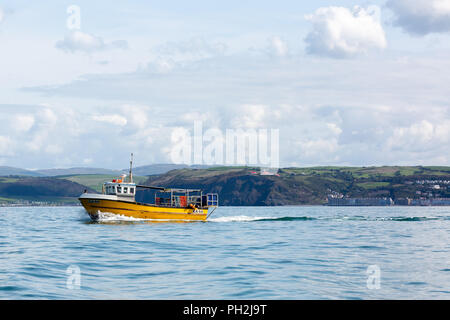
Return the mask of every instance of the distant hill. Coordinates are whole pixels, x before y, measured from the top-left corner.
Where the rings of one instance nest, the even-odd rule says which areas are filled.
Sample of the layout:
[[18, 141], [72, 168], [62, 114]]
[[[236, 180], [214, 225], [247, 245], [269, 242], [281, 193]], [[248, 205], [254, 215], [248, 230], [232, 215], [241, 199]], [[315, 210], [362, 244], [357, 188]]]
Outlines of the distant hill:
[[[54, 169], [38, 170], [35, 172], [41, 176], [57, 176], [80, 175], [119, 175], [123, 173], [128, 173], [129, 167], [121, 170], [115, 170], [100, 168], [74, 167], [75, 168], [61, 169]], [[188, 168], [204, 168], [207, 166], [192, 166], [173, 164], [153, 164], [151, 165], [141, 166], [133, 168], [133, 175], [138, 176], [146, 176], [158, 174], [162, 174], [175, 169]]]
[[[117, 175], [113, 175], [91, 174], [85, 174], [83, 175], [77, 175], [57, 176], [58, 179], [63, 179], [78, 183], [94, 190], [101, 193], [103, 183], [106, 181], [110, 181], [115, 178], [117, 178]], [[148, 177], [133, 175], [133, 181], [138, 184], [140, 184], [146, 181]]]
[[14, 167], [4, 166], [0, 166], [0, 176], [8, 176], [12, 175], [17, 176], [41, 176], [43, 175], [38, 172]]
[[[265, 176], [257, 174], [259, 168], [233, 167], [221, 167], [195, 170], [189, 169], [174, 170], [162, 175], [149, 177], [145, 184], [169, 187], [192, 188], [199, 188], [207, 192], [215, 192], [219, 193], [221, 205], [233, 205], [237, 206], [254, 205], [310, 205], [326, 203], [328, 194], [352, 197], [390, 197], [394, 199], [406, 198], [435, 197], [450, 197], [450, 167], [405, 167], [388, 166], [384, 167], [323, 167], [301, 168], [284, 168], [279, 170], [279, 176]], [[138, 195], [140, 201], [153, 201], [155, 195], [150, 191], [141, 191]]]
[[[130, 170], [127, 168], [120, 170], [116, 170], [101, 168], [82, 167], [64, 168], [56, 168], [33, 170], [29, 170], [20, 168], [5, 166], [0, 166], [0, 176], [22, 176], [45, 177], [65, 176], [74, 175], [119, 175]], [[186, 168], [206, 168], [209, 166], [199, 165], [192, 166], [177, 164], [153, 164], [151, 165], [141, 166], [133, 168], [133, 175], [140, 176], [146, 176], [159, 174], [163, 174], [172, 170]]]
[[33, 170], [29, 170], [20, 168], [5, 166], [0, 166], [0, 176], [20, 176], [43, 177], [48, 177], [64, 175], [94, 174], [103, 174], [114, 175], [121, 174], [121, 171], [117, 170], [113, 170], [100, 168], [91, 168], [83, 167], [65, 168], [47, 169]]
[[74, 203], [77, 203], [77, 197], [86, 190], [90, 192], [95, 192], [95, 191], [83, 185], [67, 180], [48, 177], [20, 177], [16, 178], [0, 178], [0, 198], [7, 199], [17, 199], [38, 200], [53, 201], [70, 200]]
[[[153, 164], [151, 165], [141, 166], [134, 168], [133, 169], [133, 174], [135, 175], [142, 176], [157, 175], [166, 173], [172, 170], [188, 168], [194, 169], [201, 168], [206, 168], [210, 166], [199, 165], [195, 165], [191, 166], [180, 164]], [[126, 171], [130, 169], [122, 169]]]
[[113, 170], [101, 168], [78, 167], [73, 167], [75, 168], [59, 169], [50, 169], [36, 170], [35, 172], [41, 176], [53, 176], [74, 175], [94, 174], [111, 175], [119, 175], [123, 172], [119, 170]]

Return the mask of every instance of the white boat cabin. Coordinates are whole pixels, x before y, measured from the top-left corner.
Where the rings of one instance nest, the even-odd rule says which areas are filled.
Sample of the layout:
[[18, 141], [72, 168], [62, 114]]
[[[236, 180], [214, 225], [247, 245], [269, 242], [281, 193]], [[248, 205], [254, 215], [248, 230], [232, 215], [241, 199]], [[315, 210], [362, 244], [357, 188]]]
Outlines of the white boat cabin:
[[103, 194], [110, 195], [115, 195], [119, 197], [127, 197], [127, 198], [131, 197], [135, 198], [136, 188], [136, 184], [134, 183], [127, 182], [123, 182], [120, 180], [116, 181], [114, 180], [111, 182], [105, 182], [103, 185]]

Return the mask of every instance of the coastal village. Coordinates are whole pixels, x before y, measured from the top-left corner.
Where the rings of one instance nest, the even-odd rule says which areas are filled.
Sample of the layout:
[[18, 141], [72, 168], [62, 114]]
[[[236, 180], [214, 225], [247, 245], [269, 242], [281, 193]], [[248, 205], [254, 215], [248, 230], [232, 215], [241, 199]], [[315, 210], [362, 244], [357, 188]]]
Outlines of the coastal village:
[[450, 180], [425, 180], [405, 181], [405, 184], [419, 186], [418, 190], [415, 193], [416, 197], [412, 198], [404, 197], [406, 198], [399, 198], [394, 200], [390, 197], [374, 198], [355, 198], [347, 197], [340, 193], [336, 192], [331, 192], [327, 198], [327, 206], [389, 206], [393, 205], [408, 206], [446, 206], [450, 205], [450, 198], [441, 196], [444, 194], [448, 194], [450, 191]]

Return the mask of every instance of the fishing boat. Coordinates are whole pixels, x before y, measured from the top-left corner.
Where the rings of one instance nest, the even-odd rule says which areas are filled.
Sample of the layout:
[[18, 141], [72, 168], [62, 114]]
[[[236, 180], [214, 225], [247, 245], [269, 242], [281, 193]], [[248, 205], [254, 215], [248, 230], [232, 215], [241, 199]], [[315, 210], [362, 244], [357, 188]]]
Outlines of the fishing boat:
[[[98, 220], [103, 213], [112, 214], [141, 219], [161, 220], [204, 221], [211, 215], [218, 206], [218, 193], [212, 193], [203, 194], [202, 190], [198, 189], [186, 189], [139, 185], [133, 182], [132, 167], [133, 159], [131, 156], [129, 175], [124, 174], [118, 178], [103, 183], [101, 194], [86, 192], [80, 195], [79, 200], [87, 212], [93, 220]], [[150, 189], [155, 191], [155, 199], [154, 203], [140, 203], [135, 200], [137, 189]]]

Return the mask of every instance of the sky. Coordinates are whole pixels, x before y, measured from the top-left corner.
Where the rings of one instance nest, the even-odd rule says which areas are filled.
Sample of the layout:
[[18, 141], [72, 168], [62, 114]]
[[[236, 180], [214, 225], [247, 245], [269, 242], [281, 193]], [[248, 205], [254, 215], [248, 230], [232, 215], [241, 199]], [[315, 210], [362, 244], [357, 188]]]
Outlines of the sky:
[[127, 167], [130, 152], [135, 153], [135, 165], [172, 162], [173, 132], [193, 132], [194, 120], [201, 121], [204, 129], [279, 129], [279, 159], [281, 167], [331, 165], [360, 166], [383, 165], [450, 165], [450, 0], [312, 1], [130, 1], [114, 3], [110, 1], [16, 1], [0, 1], [0, 165], [36, 169], [84, 166], [117, 169]]

